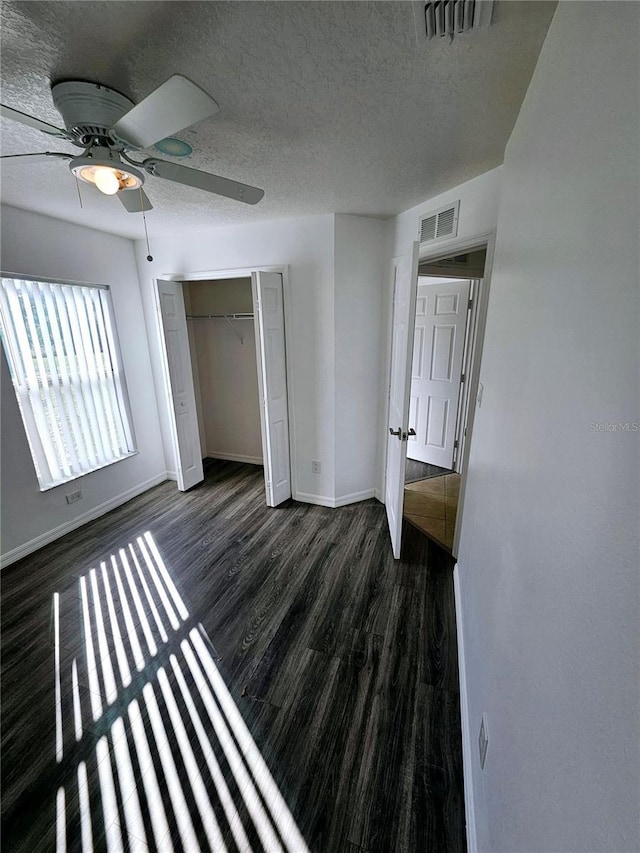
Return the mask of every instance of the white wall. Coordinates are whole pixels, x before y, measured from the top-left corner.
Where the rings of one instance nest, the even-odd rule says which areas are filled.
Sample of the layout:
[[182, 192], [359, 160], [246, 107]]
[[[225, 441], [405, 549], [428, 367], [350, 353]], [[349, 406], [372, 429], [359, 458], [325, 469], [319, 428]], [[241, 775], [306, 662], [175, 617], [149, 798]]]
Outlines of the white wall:
[[[480, 851], [635, 851], [639, 850], [639, 713], [638, 432], [593, 431], [592, 424], [638, 422], [638, 199], [638, 55], [640, 7], [635, 3], [562, 2], [557, 11], [505, 156], [482, 374], [485, 395], [474, 427], [459, 555], [462, 614], [470, 711], [474, 793]], [[489, 745], [484, 771], [479, 768], [477, 738], [482, 712], [488, 713]]]
[[262, 448], [254, 324], [253, 320], [231, 321], [242, 338], [242, 342], [224, 319], [190, 321], [195, 347], [204, 433], [203, 454], [211, 457], [258, 463], [262, 462]]
[[[143, 314], [132, 242], [127, 240], [10, 207], [2, 207], [2, 269], [6, 272], [111, 285], [113, 305], [129, 393], [138, 454], [52, 490], [40, 492], [4, 353], [1, 357], [1, 450], [2, 472], [1, 508], [2, 553], [6, 561], [23, 555], [113, 505], [165, 478], [166, 466], [157, 427], [158, 414], [152, 379]], [[66, 505], [65, 494], [82, 488], [83, 499], [72, 505]]]
[[[331, 505], [373, 495], [380, 474], [377, 456], [377, 413], [384, 380], [379, 361], [382, 269], [387, 245], [388, 223], [357, 216], [329, 215], [218, 228], [163, 240], [152, 248], [153, 263], [145, 261], [146, 250], [142, 243], [136, 244], [136, 255], [141, 279], [158, 393], [163, 394], [161, 364], [155, 335], [154, 278], [170, 275], [288, 265], [287, 356], [293, 403], [292, 443], [296, 476], [292, 485], [295, 499]], [[164, 407], [160, 406], [168, 468], [173, 468], [173, 455]], [[321, 474], [312, 473], [312, 460], [321, 461]]]
[[[239, 226], [213, 227], [207, 231], [181, 234], [154, 242], [152, 219], [148, 218], [151, 235], [151, 252], [155, 261], [146, 262], [146, 250], [141, 241], [135, 245], [149, 335], [154, 376], [160, 399], [164, 398], [162, 373], [156, 329], [153, 280], [166, 275], [249, 268], [254, 269], [272, 265], [289, 265], [289, 313], [286, 334], [294, 405], [293, 438], [297, 479], [292, 486], [298, 495], [335, 496], [334, 427], [335, 419], [333, 295], [334, 266], [333, 259], [333, 215], [271, 221]], [[161, 423], [168, 468], [174, 467], [165, 406], [161, 405]], [[322, 475], [312, 475], [311, 459], [322, 461]]]
[[335, 220], [334, 274], [335, 278], [335, 417], [336, 501], [340, 502], [372, 496], [379, 480], [378, 438], [377, 431], [379, 401], [385, 375], [380, 369], [380, 330], [390, 223], [365, 217], [337, 214]]

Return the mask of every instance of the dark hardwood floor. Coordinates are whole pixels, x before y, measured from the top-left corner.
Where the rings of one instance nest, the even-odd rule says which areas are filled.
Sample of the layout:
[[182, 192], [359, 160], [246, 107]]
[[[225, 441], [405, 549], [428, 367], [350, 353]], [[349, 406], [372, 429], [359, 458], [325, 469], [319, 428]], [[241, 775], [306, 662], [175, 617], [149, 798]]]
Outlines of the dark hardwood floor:
[[407, 524], [403, 560], [393, 561], [382, 505], [372, 500], [334, 510], [290, 501], [277, 509], [266, 509], [261, 468], [219, 461], [208, 467], [205, 483], [183, 494], [169, 481], [2, 571], [2, 846], [5, 851], [100, 850], [310, 850], [316, 853], [452, 853], [465, 850], [461, 741], [451, 558]]

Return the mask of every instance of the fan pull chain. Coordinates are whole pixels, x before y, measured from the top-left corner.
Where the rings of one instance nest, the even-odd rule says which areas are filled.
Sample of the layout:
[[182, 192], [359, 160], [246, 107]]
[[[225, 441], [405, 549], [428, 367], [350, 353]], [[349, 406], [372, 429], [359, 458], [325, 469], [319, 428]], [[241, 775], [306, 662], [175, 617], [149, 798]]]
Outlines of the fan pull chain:
[[78, 178], [74, 175], [80, 204], [80, 208], [83, 209], [83, 204], [81, 195], [80, 186]]
[[146, 219], [144, 207], [144, 201], [142, 192], [142, 188], [140, 186], [140, 206], [143, 218], [143, 222], [144, 226], [146, 243], [148, 253], [146, 258], [148, 262], [152, 262], [153, 258], [150, 252], [149, 240]]

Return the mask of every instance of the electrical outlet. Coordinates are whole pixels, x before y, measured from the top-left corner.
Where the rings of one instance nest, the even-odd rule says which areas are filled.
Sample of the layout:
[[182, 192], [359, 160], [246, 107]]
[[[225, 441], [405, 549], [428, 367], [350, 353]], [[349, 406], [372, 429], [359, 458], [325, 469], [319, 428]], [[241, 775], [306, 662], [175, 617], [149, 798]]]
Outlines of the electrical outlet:
[[318, 460], [313, 460], [312, 463], [312, 473], [316, 474], [320, 474], [321, 472], [321, 462]]
[[489, 741], [488, 736], [488, 731], [486, 713], [483, 713], [481, 723], [478, 742], [481, 768], [484, 769], [487, 750]]
[[83, 495], [82, 494], [82, 490], [78, 489], [76, 492], [70, 493], [66, 495], [66, 500], [67, 504], [71, 504], [76, 502], [82, 499]]

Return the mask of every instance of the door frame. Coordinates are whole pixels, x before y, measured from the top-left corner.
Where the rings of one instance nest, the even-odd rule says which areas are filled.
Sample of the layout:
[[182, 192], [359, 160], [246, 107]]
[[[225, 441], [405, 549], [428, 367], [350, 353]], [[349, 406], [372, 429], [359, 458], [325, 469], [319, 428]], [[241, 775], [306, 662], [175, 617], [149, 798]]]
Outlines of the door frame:
[[[164, 273], [154, 278], [153, 294], [155, 306], [157, 333], [161, 338], [162, 330], [157, 282], [164, 280], [180, 282], [242, 278], [251, 278], [251, 273], [259, 271], [279, 273], [282, 277], [283, 293], [285, 350], [287, 390], [287, 413], [289, 421], [289, 462], [291, 475], [292, 497], [297, 500], [297, 472], [295, 462], [297, 456], [296, 449], [297, 445], [294, 415], [295, 408], [291, 342], [292, 317], [291, 294], [288, 265], [256, 264], [248, 267], [197, 271]], [[170, 385], [166, 372], [166, 367], [163, 362], [165, 405], [171, 406]], [[175, 435], [171, 435], [175, 453]], [[254, 299], [254, 313], [257, 311]], [[263, 425], [261, 420], [261, 431], [263, 434]]]
[[470, 390], [470, 378], [473, 370], [474, 360], [474, 350], [478, 326], [478, 306], [480, 291], [482, 284], [482, 278], [470, 279], [470, 296], [471, 306], [468, 311], [467, 322], [465, 333], [465, 345], [463, 355], [462, 372], [465, 376], [465, 382], [461, 383], [458, 404], [456, 427], [456, 437], [457, 446], [454, 452], [454, 470], [460, 474], [463, 470], [462, 463], [467, 437], [467, 423], [471, 397]]
[[[467, 413], [467, 433], [465, 443], [459, 458], [462, 470], [458, 506], [452, 551], [452, 556], [457, 557], [461, 530], [470, 452], [477, 400], [479, 380], [490, 289], [490, 285], [494, 256], [496, 230], [492, 229], [471, 236], [444, 241], [433, 247], [420, 248], [418, 263], [442, 260], [451, 256], [478, 250], [486, 250], [484, 273], [478, 288], [477, 321], [470, 352], [471, 372], [469, 379], [469, 399]], [[383, 467], [382, 495], [386, 495], [386, 432], [389, 409], [391, 346], [391, 341], [389, 337], [386, 363], [387, 383], [387, 391], [384, 418], [381, 433], [384, 448]], [[393, 300], [387, 326], [392, 329], [393, 317]], [[413, 343], [412, 338], [407, 356], [411, 363], [413, 355]], [[390, 273], [398, 259], [394, 257], [389, 266]]]
[[469, 379], [469, 394], [466, 419], [466, 437], [459, 459], [459, 464], [462, 470], [454, 536], [452, 550], [453, 557], [457, 558], [462, 524], [469, 460], [476, 409], [482, 352], [483, 348], [495, 245], [495, 230], [462, 239], [455, 239], [431, 248], [427, 247], [419, 253], [419, 263], [426, 261], [437, 261], [455, 255], [482, 249], [486, 250], [484, 274], [479, 280], [477, 299], [477, 319], [469, 354], [471, 371]]

